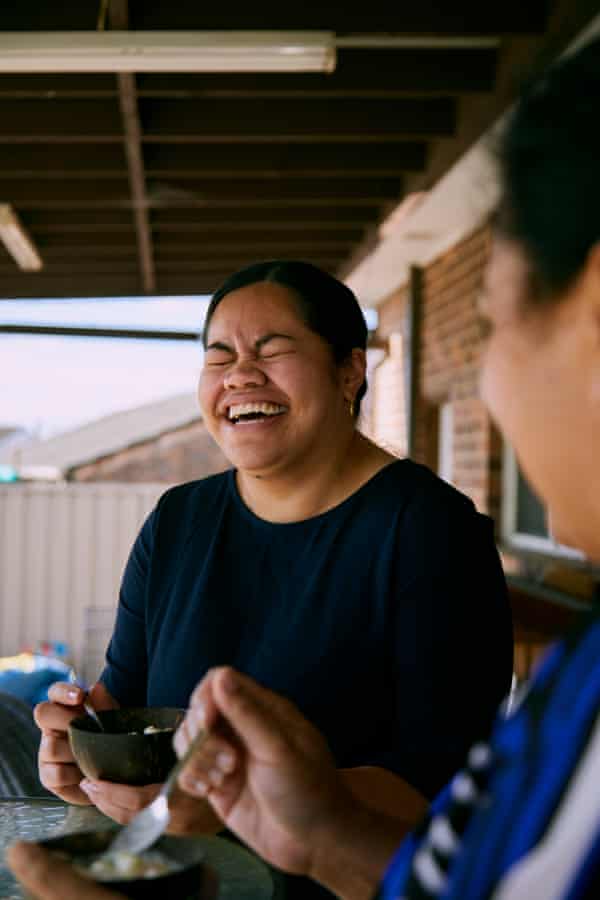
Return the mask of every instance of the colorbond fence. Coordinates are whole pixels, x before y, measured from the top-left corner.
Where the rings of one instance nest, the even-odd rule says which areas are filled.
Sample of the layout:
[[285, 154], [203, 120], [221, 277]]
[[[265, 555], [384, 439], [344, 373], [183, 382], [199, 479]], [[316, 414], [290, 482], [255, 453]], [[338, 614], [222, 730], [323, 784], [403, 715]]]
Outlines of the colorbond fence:
[[112, 625], [121, 575], [130, 549], [141, 524], [165, 488], [165, 484], [54, 484], [25, 483], [0, 485], [0, 656], [8, 656], [44, 641], [63, 641], [69, 645], [75, 663], [88, 680], [95, 678], [102, 664], [102, 656]]

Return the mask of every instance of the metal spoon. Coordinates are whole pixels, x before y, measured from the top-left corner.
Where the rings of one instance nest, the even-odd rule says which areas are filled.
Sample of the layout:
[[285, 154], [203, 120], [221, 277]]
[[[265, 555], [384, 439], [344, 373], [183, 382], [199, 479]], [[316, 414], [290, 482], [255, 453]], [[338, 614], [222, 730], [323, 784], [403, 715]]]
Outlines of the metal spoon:
[[83, 703], [83, 707], [87, 714], [94, 720], [100, 731], [104, 731], [105, 730], [99, 717], [96, 711], [89, 700], [89, 691], [87, 686], [78, 677], [73, 667], [71, 668], [68, 677], [69, 683], [76, 685], [85, 692], [85, 698]]
[[120, 831], [104, 853], [124, 852], [134, 854], [140, 853], [152, 846], [164, 831], [168, 824], [170, 817], [168, 799], [177, 781], [179, 775], [193, 753], [198, 750], [206, 738], [209, 732], [201, 729], [189, 746], [186, 752], [172, 768], [166, 780], [154, 800], [138, 814], [134, 818], [127, 826]]

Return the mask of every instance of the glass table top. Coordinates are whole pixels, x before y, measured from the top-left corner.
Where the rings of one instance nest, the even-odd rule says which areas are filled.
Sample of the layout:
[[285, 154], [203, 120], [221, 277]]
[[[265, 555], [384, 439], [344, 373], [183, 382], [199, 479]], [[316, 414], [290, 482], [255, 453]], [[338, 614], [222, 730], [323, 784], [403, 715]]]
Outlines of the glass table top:
[[[22, 900], [23, 895], [18, 884], [4, 863], [4, 850], [17, 839], [33, 841], [75, 832], [114, 827], [114, 823], [93, 807], [71, 806], [59, 800], [40, 798], [0, 799], [0, 897], [4, 900]], [[206, 836], [197, 838], [205, 844], [206, 862], [219, 874], [219, 891], [218, 900], [281, 900], [283, 895], [282, 878], [254, 855], [240, 845], [223, 837]]]

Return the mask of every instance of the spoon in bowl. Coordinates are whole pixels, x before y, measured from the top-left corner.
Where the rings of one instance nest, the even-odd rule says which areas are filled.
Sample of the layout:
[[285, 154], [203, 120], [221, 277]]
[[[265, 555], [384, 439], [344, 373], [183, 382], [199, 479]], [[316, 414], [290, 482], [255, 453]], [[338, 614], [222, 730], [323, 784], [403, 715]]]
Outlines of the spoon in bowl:
[[83, 707], [86, 713], [94, 720], [100, 731], [104, 731], [105, 730], [99, 717], [96, 711], [89, 700], [89, 688], [78, 677], [73, 667], [70, 668], [68, 679], [69, 683], [75, 685], [84, 691], [85, 691], [85, 697], [83, 703]]
[[200, 730], [190, 744], [186, 752], [173, 767], [155, 799], [131, 820], [131, 822], [118, 833], [105, 852], [105, 854], [122, 853], [138, 854], [152, 846], [165, 830], [170, 818], [168, 799], [177, 781], [179, 775], [193, 753], [197, 751], [209, 734], [208, 730]]

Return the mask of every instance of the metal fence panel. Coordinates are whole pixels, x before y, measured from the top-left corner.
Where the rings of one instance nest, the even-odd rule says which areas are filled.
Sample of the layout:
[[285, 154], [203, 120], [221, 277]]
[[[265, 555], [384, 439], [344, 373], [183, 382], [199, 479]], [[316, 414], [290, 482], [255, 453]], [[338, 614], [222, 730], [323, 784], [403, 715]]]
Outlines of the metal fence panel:
[[[100, 647], [110, 633], [110, 624], [117, 604], [119, 583], [128, 554], [141, 524], [165, 488], [165, 484], [119, 484], [115, 483], [61, 484], [24, 483], [0, 485], [0, 656], [8, 656], [46, 641], [63, 641], [69, 645], [75, 664], [90, 677], [96, 677], [101, 655]], [[94, 627], [92, 646], [86, 647], [90, 637], [89, 610], [104, 610], [96, 615], [97, 622], [102, 622], [102, 634]], [[93, 659], [85, 659], [88, 649]]]

